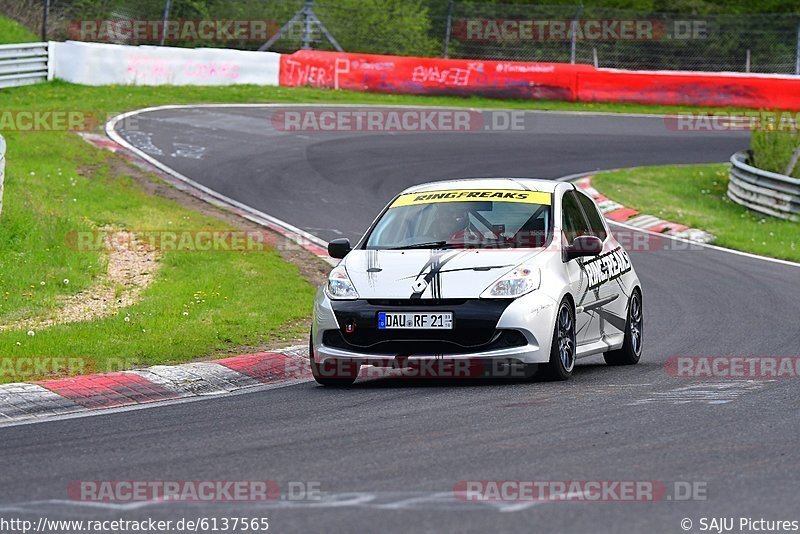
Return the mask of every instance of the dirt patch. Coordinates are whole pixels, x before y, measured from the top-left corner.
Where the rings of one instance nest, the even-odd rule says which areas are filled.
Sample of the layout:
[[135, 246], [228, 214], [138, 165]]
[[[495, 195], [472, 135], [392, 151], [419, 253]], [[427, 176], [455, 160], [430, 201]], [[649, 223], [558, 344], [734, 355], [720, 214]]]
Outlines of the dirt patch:
[[[310, 283], [313, 287], [317, 287], [327, 280], [331, 265], [282, 235], [254, 223], [236, 214], [214, 205], [174, 187], [152, 172], [148, 171], [118, 154], [111, 154], [104, 164], [108, 166], [109, 175], [112, 179], [117, 177], [128, 176], [146, 193], [174, 201], [187, 208], [218, 220], [240, 230], [266, 232], [268, 239], [284, 260], [296, 266], [301, 277]], [[301, 319], [287, 324], [268, 342], [262, 345], [240, 346], [206, 355], [198, 355], [197, 361], [208, 360], [222, 357], [281, 349], [292, 346], [308, 344], [308, 319]], [[90, 177], [93, 173], [90, 166], [78, 171]]]
[[[29, 318], [12, 323], [0, 325], [0, 330], [42, 329], [50, 326], [92, 320], [117, 314], [120, 309], [130, 306], [138, 302], [141, 292], [152, 283], [159, 266], [157, 252], [146, 248], [136, 240], [134, 235], [124, 231], [115, 231], [119, 244], [110, 248], [107, 254], [107, 268], [105, 276], [90, 287], [76, 294], [61, 299], [58, 309], [51, 316]], [[104, 231], [114, 231], [111, 228], [100, 228]]]
[[113, 155], [108, 159], [109, 172], [112, 177], [125, 175], [131, 177], [146, 193], [172, 200], [189, 209], [219, 220], [237, 229], [264, 232], [269, 232], [270, 240], [283, 259], [297, 266], [302, 277], [315, 287], [319, 286], [326, 281], [331, 266], [327, 263], [282, 235], [268, 230], [234, 213], [208, 203], [186, 192], [179, 190], [152, 174], [142, 169], [119, 155]]

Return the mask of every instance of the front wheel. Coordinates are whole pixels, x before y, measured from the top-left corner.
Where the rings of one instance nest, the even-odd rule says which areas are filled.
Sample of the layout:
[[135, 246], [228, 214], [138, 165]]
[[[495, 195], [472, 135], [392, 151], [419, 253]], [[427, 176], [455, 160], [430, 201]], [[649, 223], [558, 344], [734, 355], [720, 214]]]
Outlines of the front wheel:
[[642, 353], [643, 329], [643, 322], [642, 299], [640, 291], [635, 289], [630, 299], [628, 309], [628, 317], [626, 322], [625, 335], [622, 347], [616, 350], [610, 351], [604, 354], [605, 362], [609, 365], [632, 365], [638, 363]]
[[545, 377], [554, 380], [567, 380], [571, 375], [575, 364], [576, 354], [575, 313], [569, 300], [564, 297], [559, 306], [556, 318], [549, 362], [545, 365], [543, 372]]
[[319, 364], [314, 357], [314, 352], [313, 339], [310, 335], [309, 344], [309, 355], [312, 374], [315, 380], [322, 385], [332, 387], [346, 387], [352, 385], [357, 378], [360, 369], [360, 365], [352, 363], [348, 365], [331, 365]]

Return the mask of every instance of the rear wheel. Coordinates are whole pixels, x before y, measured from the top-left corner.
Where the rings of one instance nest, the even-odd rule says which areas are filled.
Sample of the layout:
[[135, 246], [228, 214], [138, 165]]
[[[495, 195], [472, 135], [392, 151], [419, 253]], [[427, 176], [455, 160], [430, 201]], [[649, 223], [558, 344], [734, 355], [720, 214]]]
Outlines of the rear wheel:
[[310, 335], [309, 342], [309, 355], [312, 374], [314, 378], [319, 384], [331, 387], [346, 387], [352, 385], [355, 381], [358, 375], [361, 365], [348, 363], [344, 364], [319, 364], [314, 357], [314, 352], [313, 339]]
[[635, 289], [630, 299], [628, 307], [628, 314], [625, 331], [625, 335], [622, 347], [616, 350], [610, 351], [604, 354], [604, 359], [608, 365], [632, 365], [638, 363], [642, 353], [643, 327], [642, 296], [639, 290]]
[[564, 298], [559, 305], [551, 348], [549, 362], [544, 366], [543, 373], [545, 377], [554, 380], [567, 380], [571, 375], [575, 364], [576, 348], [575, 319], [575, 313], [568, 298]]

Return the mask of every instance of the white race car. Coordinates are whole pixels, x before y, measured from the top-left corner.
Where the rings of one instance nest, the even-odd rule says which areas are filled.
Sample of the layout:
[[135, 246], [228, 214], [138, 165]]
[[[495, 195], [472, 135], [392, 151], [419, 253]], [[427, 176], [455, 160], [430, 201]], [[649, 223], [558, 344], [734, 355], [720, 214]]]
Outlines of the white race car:
[[431, 363], [441, 364], [459, 376], [474, 376], [477, 361], [484, 376], [510, 370], [530, 376], [539, 370], [552, 379], [569, 379], [577, 358], [602, 353], [608, 365], [637, 364], [642, 352], [643, 319], [641, 286], [628, 254], [616, 240], [591, 198], [571, 184], [544, 180], [491, 178], [428, 183], [404, 190], [387, 205], [354, 248], [346, 238], [329, 242], [329, 256], [342, 259], [316, 295], [310, 339], [311, 366], [315, 379], [323, 385], [345, 386], [353, 383], [362, 365], [407, 369], [432, 369]]

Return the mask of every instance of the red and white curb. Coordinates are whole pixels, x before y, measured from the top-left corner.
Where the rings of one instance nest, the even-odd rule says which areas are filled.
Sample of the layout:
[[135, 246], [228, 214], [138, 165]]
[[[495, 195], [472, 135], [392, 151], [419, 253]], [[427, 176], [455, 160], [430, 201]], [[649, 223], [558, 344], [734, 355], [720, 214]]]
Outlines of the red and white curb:
[[591, 184], [592, 176], [586, 176], [572, 182], [593, 198], [606, 218], [613, 221], [651, 232], [668, 235], [694, 242], [705, 244], [714, 240], [715, 236], [702, 230], [696, 229], [677, 223], [664, 220], [652, 215], [642, 214], [638, 211], [624, 206], [608, 198], [595, 189]]
[[195, 397], [228, 393], [261, 385], [294, 382], [311, 378], [308, 350], [306, 346], [295, 346], [276, 352], [265, 352], [236, 356], [208, 362], [198, 362], [172, 366], [155, 366], [138, 370], [88, 375], [48, 380], [32, 383], [16, 383], [0, 385], [0, 424], [73, 414]]

